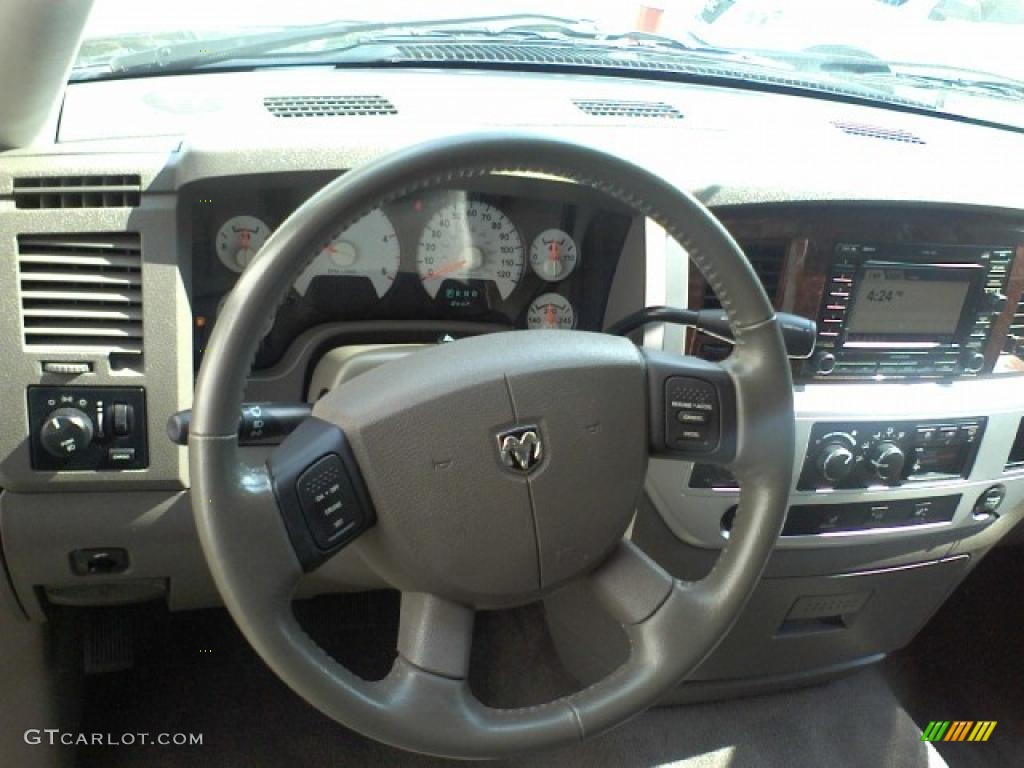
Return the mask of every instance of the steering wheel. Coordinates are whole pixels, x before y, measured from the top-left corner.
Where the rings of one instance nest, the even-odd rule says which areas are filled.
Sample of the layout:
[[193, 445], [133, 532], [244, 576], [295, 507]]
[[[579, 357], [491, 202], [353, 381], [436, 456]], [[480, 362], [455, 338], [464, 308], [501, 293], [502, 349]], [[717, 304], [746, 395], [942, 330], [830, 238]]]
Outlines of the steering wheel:
[[[237, 283], [214, 330], [197, 382], [188, 444], [194, 515], [206, 560], [226, 607], [252, 647], [284, 682], [323, 713], [363, 735], [408, 750], [456, 758], [491, 758], [561, 745], [604, 731], [653, 704], [697, 666], [726, 634], [755, 587], [784, 522], [792, 471], [794, 436], [791, 373], [770, 302], [742, 251], [704, 205], [653, 172], [591, 147], [527, 133], [454, 136], [405, 149], [346, 173], [303, 204], [272, 236]], [[439, 345], [366, 373], [320, 398], [310, 417], [275, 450], [266, 466], [250, 466], [237, 446], [238, 416], [247, 376], [259, 344], [294, 279], [330, 236], [379, 206], [418, 192], [509, 170], [550, 174], [597, 189], [659, 223], [682, 244], [721, 300], [736, 340], [733, 354], [722, 364], [640, 349], [624, 338], [577, 331], [502, 332]], [[530, 708], [499, 710], [482, 705], [466, 683], [475, 611], [527, 604], [574, 580], [582, 580], [626, 631], [631, 648], [628, 660], [607, 678], [569, 696]], [[651, 454], [727, 465], [741, 482], [739, 509], [731, 535], [712, 572], [699, 582], [679, 582], [625, 539]], [[298, 625], [290, 606], [298, 579], [346, 546], [355, 548], [372, 569], [402, 593], [397, 658], [385, 680], [364, 681], [327, 655]]]

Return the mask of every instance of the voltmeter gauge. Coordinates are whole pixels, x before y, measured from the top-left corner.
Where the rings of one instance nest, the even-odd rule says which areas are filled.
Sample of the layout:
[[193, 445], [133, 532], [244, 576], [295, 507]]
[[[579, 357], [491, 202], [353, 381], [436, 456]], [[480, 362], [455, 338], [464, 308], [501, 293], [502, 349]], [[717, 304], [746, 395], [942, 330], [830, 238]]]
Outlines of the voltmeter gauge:
[[567, 233], [559, 229], [550, 229], [543, 232], [534, 239], [530, 252], [530, 264], [535, 274], [542, 279], [549, 282], [555, 282], [566, 278], [571, 274], [577, 265], [579, 258], [579, 253], [574, 239]]
[[271, 235], [269, 226], [254, 216], [236, 216], [225, 222], [218, 231], [215, 246], [218, 257], [224, 266], [234, 272], [242, 272]]
[[556, 293], [546, 293], [535, 299], [530, 305], [527, 312], [527, 326], [531, 329], [572, 329], [576, 323], [575, 312], [571, 303], [567, 298]]

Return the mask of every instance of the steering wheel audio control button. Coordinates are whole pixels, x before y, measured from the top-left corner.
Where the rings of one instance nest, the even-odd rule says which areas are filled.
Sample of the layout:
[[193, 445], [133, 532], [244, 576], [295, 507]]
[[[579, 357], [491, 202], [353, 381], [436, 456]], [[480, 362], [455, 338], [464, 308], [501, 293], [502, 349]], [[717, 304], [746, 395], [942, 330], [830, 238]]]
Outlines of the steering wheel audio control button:
[[351, 481], [339, 456], [332, 454], [318, 460], [299, 477], [296, 488], [304, 519], [317, 545], [327, 551], [345, 542], [361, 529], [364, 515]]
[[665, 384], [665, 410], [669, 416], [666, 422], [666, 448], [702, 451], [712, 450], [717, 446], [719, 438], [719, 406], [716, 388], [709, 382], [689, 377], [675, 376], [668, 379]]

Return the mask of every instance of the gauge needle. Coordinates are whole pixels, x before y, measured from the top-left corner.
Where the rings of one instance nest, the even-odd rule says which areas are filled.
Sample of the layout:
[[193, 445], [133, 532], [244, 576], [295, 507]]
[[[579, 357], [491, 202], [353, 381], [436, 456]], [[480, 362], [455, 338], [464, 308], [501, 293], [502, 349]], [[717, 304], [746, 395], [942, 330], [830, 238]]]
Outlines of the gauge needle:
[[422, 281], [439, 278], [447, 274], [458, 270], [466, 264], [466, 260], [460, 260], [460, 261], [448, 263], [437, 269], [430, 272], [425, 276], [422, 277]]
[[550, 327], [556, 326], [557, 318], [556, 310], [553, 304], [549, 304], [545, 306], [546, 324]]

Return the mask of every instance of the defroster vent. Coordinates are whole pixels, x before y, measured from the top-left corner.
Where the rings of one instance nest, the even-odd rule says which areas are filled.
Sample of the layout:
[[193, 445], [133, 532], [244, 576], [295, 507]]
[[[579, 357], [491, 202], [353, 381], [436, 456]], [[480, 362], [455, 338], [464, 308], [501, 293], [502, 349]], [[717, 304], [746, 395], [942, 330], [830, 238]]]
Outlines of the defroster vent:
[[83, 234], [22, 235], [18, 237], [18, 268], [25, 347], [105, 353], [139, 354], [143, 352], [142, 287], [141, 240], [137, 233], [89, 233]]

